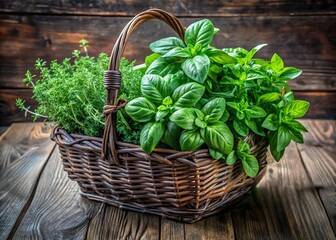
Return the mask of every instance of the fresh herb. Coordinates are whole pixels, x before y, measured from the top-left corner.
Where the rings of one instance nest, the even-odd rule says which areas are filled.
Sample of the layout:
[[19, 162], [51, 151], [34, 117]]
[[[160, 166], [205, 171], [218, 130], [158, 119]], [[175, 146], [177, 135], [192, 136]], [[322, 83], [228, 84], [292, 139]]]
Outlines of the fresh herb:
[[158, 144], [165, 144], [177, 150], [195, 150], [204, 146], [208, 147], [210, 155], [215, 159], [224, 159], [228, 165], [233, 165], [239, 158], [247, 175], [251, 177], [256, 176], [259, 170], [258, 160], [251, 154], [249, 145], [242, 140], [251, 133], [267, 138], [270, 144], [271, 152], [276, 160], [280, 159], [291, 140], [303, 143], [302, 133], [307, 129], [295, 119], [305, 115], [309, 107], [309, 103], [301, 100], [295, 100], [287, 82], [295, 78], [301, 74], [301, 70], [291, 67], [285, 67], [282, 59], [275, 53], [270, 61], [254, 58], [255, 54], [267, 44], [262, 44], [249, 51], [242, 48], [234, 48], [218, 49], [211, 46], [211, 42], [217, 30], [209, 20], [201, 20], [190, 25], [186, 30], [184, 40], [174, 37], [164, 38], [149, 45], [154, 53], [146, 58], [145, 74], [142, 79], [141, 86], [142, 96], [134, 99], [127, 104], [125, 109], [127, 114], [135, 121], [144, 124], [140, 134], [140, 144], [145, 152], [151, 153]]
[[[105, 53], [101, 53], [97, 58], [90, 57], [88, 53], [88, 40], [81, 40], [80, 45], [84, 50], [84, 55], [78, 50], [73, 50], [73, 58], [65, 58], [60, 64], [55, 60], [51, 62], [48, 68], [46, 61], [39, 59], [36, 60], [35, 68], [40, 74], [40, 79], [35, 81], [36, 77], [28, 70], [23, 81], [32, 87], [33, 93], [33, 98], [39, 103], [39, 107], [32, 112], [29, 106], [25, 106], [23, 99], [17, 99], [17, 106], [24, 111], [33, 115], [35, 120], [40, 117], [48, 118], [46, 120], [56, 123], [69, 132], [93, 136], [102, 136], [105, 120], [102, 116], [102, 112], [106, 99], [106, 91], [104, 87], [104, 71], [107, 69], [109, 58]], [[122, 59], [120, 65], [120, 69], [123, 79], [120, 93], [120, 97], [130, 100], [141, 95], [140, 88], [140, 82], [143, 74], [138, 70], [133, 69], [135, 63], [129, 63], [126, 59]], [[138, 143], [140, 128], [139, 124], [134, 122], [125, 114], [119, 111], [117, 122], [117, 132], [122, 140]]]

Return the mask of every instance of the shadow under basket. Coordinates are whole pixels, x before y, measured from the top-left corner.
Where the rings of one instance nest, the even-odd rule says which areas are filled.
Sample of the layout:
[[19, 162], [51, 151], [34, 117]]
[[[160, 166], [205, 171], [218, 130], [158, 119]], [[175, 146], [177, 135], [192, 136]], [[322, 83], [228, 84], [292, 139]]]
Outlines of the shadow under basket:
[[150, 155], [143, 152], [140, 146], [122, 142], [116, 142], [117, 152], [120, 162], [117, 166], [101, 158], [102, 138], [98, 138], [72, 134], [68, 133], [60, 127], [54, 127], [52, 135], [52, 139], [58, 144], [65, 171], [68, 172], [68, 177], [79, 184], [82, 196], [94, 200], [106, 203], [116, 207], [128, 210], [152, 214], [183, 222], [191, 223], [214, 214], [220, 211], [229, 204], [241, 197], [260, 181], [265, 172], [267, 144], [264, 138], [251, 134], [244, 140], [251, 145], [251, 153], [259, 160], [260, 172], [255, 178], [247, 177], [239, 160], [234, 166], [229, 166], [222, 160], [213, 160], [206, 149], [195, 151], [178, 151], [166, 149], [157, 149]]

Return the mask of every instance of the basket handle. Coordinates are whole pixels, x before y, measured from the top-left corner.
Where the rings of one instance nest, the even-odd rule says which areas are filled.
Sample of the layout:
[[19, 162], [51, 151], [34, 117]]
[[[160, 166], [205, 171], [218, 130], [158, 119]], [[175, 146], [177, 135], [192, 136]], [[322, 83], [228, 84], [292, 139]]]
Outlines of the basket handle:
[[150, 9], [135, 16], [124, 28], [118, 38], [113, 48], [108, 69], [104, 74], [104, 84], [107, 91], [106, 105], [105, 105], [103, 114], [106, 118], [102, 147], [102, 158], [107, 160], [114, 164], [119, 164], [119, 162], [115, 145], [116, 137], [115, 125], [116, 121], [116, 112], [125, 106], [127, 102], [121, 99], [117, 102], [119, 88], [120, 88], [122, 78], [119, 69], [119, 64], [129, 38], [132, 33], [143, 23], [152, 19], [157, 19], [166, 23], [178, 34], [181, 39], [184, 39], [185, 26], [173, 15], [160, 9]]

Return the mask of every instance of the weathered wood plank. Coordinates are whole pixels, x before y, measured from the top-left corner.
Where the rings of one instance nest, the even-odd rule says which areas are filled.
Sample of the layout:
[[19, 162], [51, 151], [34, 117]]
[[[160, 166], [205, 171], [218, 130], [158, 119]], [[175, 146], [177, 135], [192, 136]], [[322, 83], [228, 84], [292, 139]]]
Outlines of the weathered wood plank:
[[50, 129], [41, 124], [34, 125], [30, 124], [13, 124], [0, 143], [0, 162], [2, 165], [0, 172], [0, 239], [6, 239], [16, 227], [29, 204], [34, 194], [37, 183], [39, 179], [40, 175], [55, 144], [49, 140]]
[[[234, 226], [237, 239], [264, 239], [266, 235], [274, 239], [334, 239], [335, 235], [333, 231], [327, 215], [316, 190], [311, 187], [311, 183], [303, 165], [296, 145], [293, 142], [288, 148], [283, 159], [278, 163], [270, 164], [265, 176], [256, 189], [257, 191], [253, 196], [253, 201], [249, 202], [232, 212]], [[256, 224], [258, 226], [259, 232], [255, 228]]]
[[0, 142], [1, 140], [2, 133], [3, 135], [9, 127], [10, 126], [0, 126]]
[[313, 186], [318, 189], [318, 192], [331, 222], [331, 223], [336, 234], [336, 160], [336, 121], [312, 120], [301, 120], [307, 127], [309, 132], [304, 135], [305, 143], [304, 145], [298, 145], [298, 147], [306, 169], [310, 177]]
[[179, 239], [181, 240], [185, 240], [185, 224], [178, 222], [173, 221], [166, 219], [161, 219], [161, 226], [160, 235], [160, 239], [171, 240]]
[[89, 222], [99, 211], [103, 207], [101, 203], [94, 202], [80, 197], [79, 192], [79, 188], [76, 182], [70, 180], [67, 176], [66, 171], [64, 173], [58, 148], [55, 148], [40, 178], [34, 197], [15, 234], [13, 239], [21, 239], [25, 238], [34, 239], [86, 239], [86, 233]]
[[[336, 90], [336, 31], [330, 31], [336, 24], [336, 16], [307, 16], [303, 17], [297, 16], [290, 17], [272, 16], [255, 16], [247, 17], [210, 18], [221, 31], [214, 37], [214, 46], [221, 47], [243, 47], [249, 49], [261, 43], [266, 43], [270, 44], [257, 55], [270, 59], [275, 51], [282, 56], [287, 66], [294, 66], [303, 70], [303, 76], [293, 82], [292, 87], [297, 90], [318, 90], [329, 91]], [[84, 37], [91, 42], [90, 54], [96, 56], [100, 51], [109, 53], [117, 37], [130, 18], [126, 17], [67, 16], [13, 15], [3, 15], [0, 19], [0, 69], [1, 73], [0, 86], [4, 88], [24, 88], [25, 86], [21, 79], [27, 69], [34, 69], [35, 58], [42, 58], [47, 60], [69, 58], [73, 50], [78, 48], [78, 41]], [[149, 42], [174, 34], [168, 27], [157, 21], [151, 21], [142, 26], [132, 37], [126, 49], [125, 56], [131, 59], [138, 59], [141, 63], [145, 56], [150, 53], [148, 46]], [[198, 18], [181, 18], [182, 22], [187, 26]]]
[[152, 7], [161, 8], [181, 16], [222, 16], [263, 14], [268, 15], [270, 11], [275, 15], [283, 14], [286, 15], [311, 14], [326, 14], [335, 13], [336, 8], [332, 1], [310, 1], [306, 0], [300, 1], [287, 1], [283, 0], [271, 1], [255, 1], [251, 0], [245, 1], [240, 1], [236, 0], [230, 1], [203, 1], [199, 0], [191, 1], [184, 0], [178, 1], [168, 0], [163, 2], [152, 0], [145, 1], [137, 0], [105, 1], [72, 1], [68, 0], [59, 2], [38, 0], [39, 1], [28, 1], [13, 0], [9, 1], [2, 1], [0, 5], [0, 9], [5, 12], [36, 13], [61, 14], [103, 15], [113, 16], [134, 15], [141, 11], [145, 10]]
[[113, 207], [105, 205], [101, 212], [94, 217], [90, 223], [87, 234], [87, 239], [99, 239], [103, 240], [108, 239], [132, 239], [155, 240], [159, 239], [160, 223], [159, 217], [148, 215], [127, 211], [122, 210], [118, 208]]

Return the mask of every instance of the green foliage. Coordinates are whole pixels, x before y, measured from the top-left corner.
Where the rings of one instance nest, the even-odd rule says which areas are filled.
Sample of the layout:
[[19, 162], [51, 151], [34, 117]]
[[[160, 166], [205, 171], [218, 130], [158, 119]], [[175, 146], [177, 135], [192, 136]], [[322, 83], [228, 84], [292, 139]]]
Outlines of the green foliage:
[[301, 70], [291, 67], [286, 67], [279, 54], [274, 54], [270, 60], [258, 59], [253, 56], [267, 44], [258, 45], [249, 51], [242, 48], [232, 48], [218, 49], [211, 46], [212, 39], [217, 30], [209, 20], [201, 20], [190, 25], [185, 32], [184, 42], [176, 37], [163, 38], [149, 45], [154, 53], [146, 58], [145, 74], [142, 80], [141, 88], [142, 96], [128, 103], [126, 110], [127, 114], [135, 121], [146, 123], [141, 134], [141, 147], [149, 154], [160, 142], [178, 150], [194, 150], [207, 146], [210, 154], [215, 159], [224, 159], [229, 166], [240, 160], [247, 176], [255, 177], [259, 170], [258, 160], [251, 154], [250, 147], [243, 139], [251, 133], [267, 138], [270, 144], [271, 152], [276, 160], [280, 159], [285, 149], [292, 140], [299, 143], [303, 142], [302, 132], [307, 130], [295, 119], [304, 116], [309, 107], [309, 103], [305, 101], [295, 100], [287, 82], [293, 79], [301, 74]]
[[[46, 61], [39, 59], [36, 60], [35, 68], [40, 74], [40, 78], [35, 80], [36, 77], [28, 70], [23, 81], [32, 87], [33, 94], [33, 98], [39, 103], [39, 107], [32, 112], [29, 106], [25, 106], [23, 99], [17, 99], [17, 106], [24, 111], [33, 115], [35, 120], [40, 117], [44, 117], [48, 120], [58, 124], [69, 132], [94, 136], [102, 136], [105, 120], [101, 115], [106, 101], [106, 91], [104, 87], [104, 71], [108, 68], [109, 57], [103, 52], [96, 58], [88, 56], [88, 40], [80, 40], [80, 46], [84, 49], [85, 55], [83, 56], [79, 50], [74, 50], [72, 58], [65, 58], [62, 62], [52, 61], [48, 67]], [[133, 70], [134, 63], [128, 63], [126, 59], [121, 59], [120, 68], [123, 78], [120, 96], [121, 98], [132, 99], [141, 95], [140, 88], [140, 81], [143, 74], [137, 70]], [[140, 123], [134, 122], [127, 116], [118, 110], [117, 132], [123, 140], [139, 142]]]

